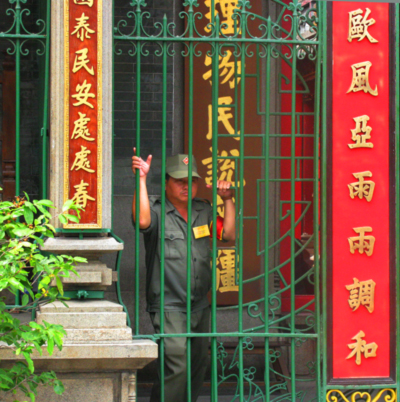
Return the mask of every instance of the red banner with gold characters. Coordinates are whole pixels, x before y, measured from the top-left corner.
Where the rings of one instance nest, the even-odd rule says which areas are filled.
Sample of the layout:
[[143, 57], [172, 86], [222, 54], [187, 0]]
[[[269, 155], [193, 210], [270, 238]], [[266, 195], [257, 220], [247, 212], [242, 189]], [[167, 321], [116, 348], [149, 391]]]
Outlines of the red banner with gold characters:
[[65, 66], [64, 76], [65, 82], [65, 102], [64, 185], [64, 200], [72, 199], [83, 208], [79, 224], [69, 223], [65, 228], [101, 228], [102, 176], [102, 156], [101, 152], [102, 136], [102, 95], [102, 4], [102, 0], [64, 0]]
[[392, 182], [394, 173], [393, 144], [393, 132], [390, 109], [391, 88], [390, 53], [390, 7], [387, 3], [353, 2], [334, 1], [332, 5], [331, 22], [332, 33], [331, 98], [331, 126], [328, 147], [330, 158], [328, 165], [330, 181], [329, 186], [331, 204], [329, 204], [328, 257], [329, 318], [328, 322], [329, 352], [329, 383], [336, 384], [390, 383], [394, 377], [394, 365], [395, 353], [393, 330], [395, 324], [394, 301], [394, 252], [393, 225], [394, 216], [391, 211], [394, 206]]

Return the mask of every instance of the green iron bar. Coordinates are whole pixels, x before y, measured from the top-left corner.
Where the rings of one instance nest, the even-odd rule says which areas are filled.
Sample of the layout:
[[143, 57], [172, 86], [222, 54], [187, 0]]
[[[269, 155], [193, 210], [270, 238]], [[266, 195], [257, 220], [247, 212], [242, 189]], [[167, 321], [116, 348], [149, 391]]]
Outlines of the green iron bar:
[[[270, 135], [270, 112], [271, 104], [270, 100], [271, 94], [270, 87], [271, 65], [271, 50], [269, 45], [267, 49], [266, 66], [265, 91], [265, 138], [263, 138], [264, 146], [264, 156], [265, 158], [264, 169], [264, 228], [264, 309], [265, 318], [264, 329], [265, 334], [269, 332], [269, 270], [269, 225], [266, 224], [269, 220], [269, 205], [270, 193], [269, 188], [270, 166]], [[269, 337], [266, 336], [264, 340], [264, 367], [264, 375], [266, 402], [270, 401], [270, 376]], [[257, 210], [259, 209], [259, 199], [260, 201], [259, 186], [260, 182], [258, 180], [257, 187], [257, 191], [258, 195]], [[268, 18], [267, 28], [270, 35], [271, 19]], [[259, 251], [259, 236], [257, 235], [257, 251]], [[257, 224], [257, 234], [260, 232], [258, 219]], [[257, 71], [259, 68], [259, 58], [257, 58]], [[258, 88], [262, 87], [258, 81]], [[256, 95], [259, 96], [259, 90]]]
[[[322, 82], [326, 84], [322, 86], [321, 97], [322, 110], [321, 111], [321, 196], [321, 274], [323, 294], [322, 295], [322, 333], [324, 334], [322, 340], [322, 378], [327, 379], [327, 324], [327, 292], [326, 294], [327, 278], [326, 274], [327, 260], [326, 256], [327, 250], [327, 169], [326, 171], [327, 163], [327, 83], [328, 78], [327, 63], [322, 63]], [[328, 60], [327, 47], [327, 36], [328, 38], [327, 24], [325, 24], [320, 31], [322, 46], [322, 60]], [[323, 1], [320, 3], [323, 21], [327, 21], [327, 4]], [[322, 388], [323, 398], [325, 399], [327, 389], [325, 380]]]
[[64, 297], [72, 299], [104, 299], [104, 291], [87, 290], [83, 289], [76, 289], [74, 290], [69, 290], [64, 292]]
[[[290, 219], [291, 223], [290, 230], [290, 308], [290, 328], [292, 333], [294, 333], [296, 324], [295, 307], [295, 285], [294, 281], [295, 275], [295, 214], [296, 186], [294, 181], [296, 165], [295, 166], [296, 144], [296, 138], [293, 137], [296, 132], [296, 117], [295, 113], [297, 101], [296, 100], [296, 78], [297, 54], [295, 46], [292, 45], [291, 50], [292, 54], [291, 79], [291, 132], [292, 136], [291, 140], [291, 174], [290, 197], [290, 208], [291, 212]], [[296, 371], [296, 358], [295, 339], [291, 337], [291, 348], [290, 352], [291, 356], [291, 362], [290, 366], [291, 374], [291, 386], [292, 384], [291, 395], [293, 402], [296, 397], [296, 379], [295, 375]], [[293, 16], [293, 20], [294, 26], [297, 26], [297, 8], [294, 9]]]
[[[255, 337], [282, 338], [290, 338], [294, 336], [297, 338], [306, 339], [315, 339], [319, 336], [316, 334], [291, 333], [261, 332], [255, 332], [251, 335]], [[176, 337], [187, 338], [185, 337], [198, 338], [211, 338], [216, 336], [216, 332], [202, 333], [196, 333], [190, 332], [192, 333], [166, 334], [159, 334], [151, 335], [151, 338], [158, 339]], [[246, 332], [241, 333], [239, 332], [221, 332], [217, 333], [218, 337], [248, 337], [250, 333]], [[146, 335], [138, 335], [132, 337], [135, 339], [146, 338]]]
[[[161, 207], [161, 216], [165, 218], [166, 186], [165, 180], [166, 174], [166, 158], [167, 154], [166, 150], [167, 132], [167, 111], [166, 107], [167, 101], [167, 71], [166, 46], [164, 43], [163, 62], [163, 96], [162, 123], [162, 152], [161, 197], [162, 202]], [[164, 313], [165, 299], [165, 219], [163, 219], [161, 223], [161, 248], [160, 285], [161, 289], [160, 302], [160, 333], [164, 335], [165, 327], [165, 317]], [[160, 372], [161, 380], [160, 378], [161, 388], [160, 392], [161, 398], [161, 402], [165, 402], [165, 383], [164, 385], [165, 371], [164, 363], [165, 359], [165, 346], [164, 339], [161, 339], [160, 344]], [[163, 23], [165, 28], [166, 18], [164, 17]]]
[[[189, 43], [189, 86], [188, 125], [188, 153], [189, 157], [188, 168], [188, 206], [187, 229], [187, 240], [186, 283], [186, 309], [187, 311], [186, 332], [191, 334], [191, 286], [192, 274], [191, 270], [192, 262], [192, 208], [191, 202], [192, 198], [192, 184], [193, 178], [192, 176], [193, 160], [193, 99], [194, 95], [193, 86], [194, 64], [193, 53], [193, 43]], [[191, 339], [189, 336], [187, 339], [186, 355], [187, 363], [187, 398], [188, 402], [191, 402], [191, 389], [192, 385], [191, 378]], [[189, 35], [193, 37], [193, 8], [189, 7]]]
[[[161, 37], [151, 36], [140, 36], [142, 35], [133, 36], [115, 35], [114, 37], [116, 41], [130, 41], [128, 42], [143, 40], [150, 42], [187, 42], [216, 43], [220, 44], [226, 43], [231, 45], [233, 40], [237, 43], [241, 43], [242, 44], [247, 43], [264, 45], [269, 44], [281, 45], [294, 44], [294, 45], [299, 44], [299, 40], [275, 39], [249, 38], [239, 38], [231, 39], [233, 38], [213, 37], [199, 37], [195, 36], [179, 37], [170, 36], [165, 38]], [[315, 46], [319, 41], [309, 40], [302, 40], [301, 43], [305, 45]]]
[[[140, 218], [140, 178], [138, 174], [136, 174], [136, 187], [135, 191], [136, 197], [136, 214], [135, 221], [136, 225], [135, 230], [135, 268], [136, 266], [135, 275], [135, 335], [139, 334], [139, 321], [140, 317], [139, 312], [139, 280], [140, 280], [138, 267], [140, 266], [140, 240], [139, 236], [140, 230], [139, 224]], [[137, 42], [136, 65], [136, 152], [139, 157], [141, 154], [141, 110], [140, 106], [141, 98], [141, 52], [140, 50], [142, 45], [140, 41]], [[136, 13], [138, 19], [139, 12]], [[138, 34], [139, 32], [139, 26], [138, 28]]]
[[31, 40], [38, 39], [42, 39], [46, 40], [48, 37], [48, 35], [47, 34], [43, 35], [39, 34], [26, 34], [20, 33], [12, 34], [0, 32], [0, 39], [17, 39], [24, 40], [33, 39]]
[[[212, 283], [211, 290], [212, 294], [211, 307], [211, 330], [214, 334], [211, 339], [211, 368], [212, 372], [211, 393], [211, 398], [212, 402], [218, 402], [217, 364], [217, 340], [215, 336], [217, 332], [216, 317], [217, 317], [216, 282], [217, 240], [217, 226], [215, 223], [212, 228]], [[218, 63], [219, 47], [219, 43], [215, 42], [212, 48], [213, 52], [212, 63], [212, 147], [212, 160], [215, 161], [212, 165], [212, 184], [217, 183], [218, 168], [217, 164], [218, 152], [218, 95], [219, 90], [218, 86], [219, 68]], [[217, 204], [217, 190], [215, 184], [212, 191], [213, 215], [213, 222], [217, 222], [217, 211], [215, 207]], [[218, 13], [213, 19], [216, 27], [215, 36], [218, 37], [220, 22]], [[212, 10], [214, 10], [214, 1], [212, 0]]]
[[[241, 231], [238, 247], [239, 255], [239, 293], [238, 302], [239, 306], [238, 313], [238, 332], [243, 332], [243, 268], [243, 253], [244, 249], [243, 238], [243, 234], [242, 230], [244, 223], [243, 217], [244, 213], [244, 164], [245, 142], [243, 136], [239, 143], [239, 183], [241, 184], [239, 190], [239, 227]], [[246, 111], [245, 108], [246, 102], [243, 101], [246, 97], [246, 77], [245, 73], [246, 63], [246, 49], [244, 41], [241, 44], [241, 77], [240, 96], [241, 100], [240, 115], [240, 129], [241, 137], [245, 132]], [[239, 390], [241, 397], [244, 395], [244, 368], [243, 345], [244, 340], [243, 336], [238, 338], [239, 350]], [[242, 39], [246, 40], [246, 30], [245, 19], [240, 20], [241, 26]]]

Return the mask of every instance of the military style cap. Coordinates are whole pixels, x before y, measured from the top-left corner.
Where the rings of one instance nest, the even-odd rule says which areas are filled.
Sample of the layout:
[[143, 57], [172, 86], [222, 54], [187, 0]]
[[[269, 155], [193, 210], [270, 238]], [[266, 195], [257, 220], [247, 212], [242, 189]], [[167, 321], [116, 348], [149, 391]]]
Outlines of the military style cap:
[[[187, 178], [189, 175], [188, 169], [189, 163], [189, 158], [187, 154], [177, 154], [166, 159], [166, 173], [173, 178], [178, 179]], [[192, 177], [196, 177], [201, 178], [201, 177], [197, 172], [197, 165], [196, 161], [194, 157], [192, 157]]]

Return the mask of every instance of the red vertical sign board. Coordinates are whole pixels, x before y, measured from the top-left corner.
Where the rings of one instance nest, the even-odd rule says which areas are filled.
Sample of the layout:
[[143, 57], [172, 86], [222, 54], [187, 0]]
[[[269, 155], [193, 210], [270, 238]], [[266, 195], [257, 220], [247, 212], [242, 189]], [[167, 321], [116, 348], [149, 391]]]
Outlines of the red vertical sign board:
[[332, 2], [332, 97], [331, 162], [331, 207], [330, 226], [331, 230], [329, 263], [330, 309], [329, 331], [330, 343], [330, 376], [332, 382], [348, 381], [357, 384], [372, 378], [391, 380], [391, 355], [396, 354], [391, 348], [390, 304], [391, 300], [390, 225], [390, 172], [391, 168], [390, 149], [390, 118], [389, 101], [390, 95], [389, 50], [389, 5], [385, 3], [355, 2]]
[[65, 100], [65, 199], [74, 199], [76, 203], [83, 207], [79, 224], [70, 223], [64, 227], [71, 228], [96, 228], [101, 227], [101, 113], [101, 34], [101, 2], [97, 0], [65, 0]]

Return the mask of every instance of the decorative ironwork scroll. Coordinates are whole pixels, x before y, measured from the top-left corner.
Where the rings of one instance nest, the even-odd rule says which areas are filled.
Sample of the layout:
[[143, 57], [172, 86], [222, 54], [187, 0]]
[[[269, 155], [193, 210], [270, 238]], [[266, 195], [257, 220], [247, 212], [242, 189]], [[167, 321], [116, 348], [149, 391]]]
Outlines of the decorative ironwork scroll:
[[331, 390], [327, 393], [326, 400], [328, 402], [355, 402], [361, 399], [365, 402], [397, 402], [397, 395], [395, 390], [391, 389], [384, 389], [379, 391], [375, 391], [376, 395], [369, 391], [360, 391], [352, 392], [350, 396], [345, 396], [344, 392], [340, 390]]

